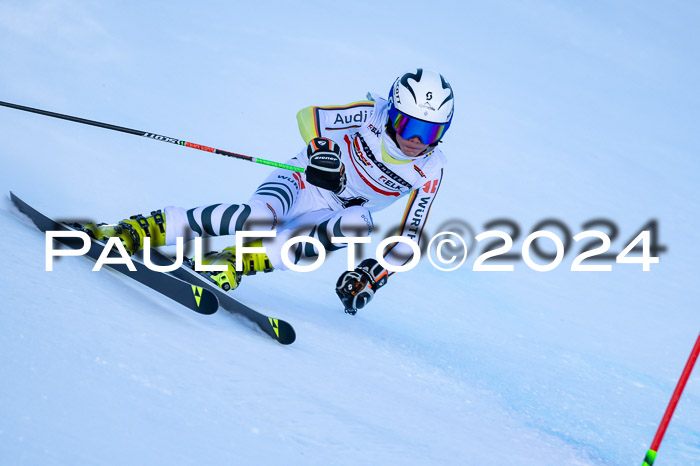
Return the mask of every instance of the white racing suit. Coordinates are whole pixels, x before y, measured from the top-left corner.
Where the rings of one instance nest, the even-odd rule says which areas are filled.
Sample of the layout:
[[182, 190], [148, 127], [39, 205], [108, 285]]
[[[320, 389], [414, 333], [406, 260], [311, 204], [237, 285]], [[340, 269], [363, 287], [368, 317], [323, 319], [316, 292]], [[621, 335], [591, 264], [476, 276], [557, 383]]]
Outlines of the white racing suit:
[[[307, 183], [304, 174], [283, 169], [274, 169], [245, 204], [218, 204], [188, 209], [171, 206], [165, 208], [166, 227], [166, 245], [174, 244], [178, 235], [188, 240], [194, 237], [232, 235], [241, 230], [276, 230], [276, 237], [263, 239], [272, 267], [282, 270], [287, 269], [281, 259], [280, 250], [285, 241], [294, 236], [311, 236], [320, 241], [328, 252], [347, 246], [343, 243], [332, 243], [329, 238], [369, 236], [373, 228], [372, 213], [383, 209], [402, 197], [408, 196], [407, 206], [397, 233], [419, 243], [433, 201], [439, 189], [446, 160], [442, 152], [436, 148], [418, 158], [399, 160], [402, 155], [396, 145], [385, 132], [387, 118], [387, 100], [372, 94], [374, 100], [360, 101], [344, 106], [308, 107], [300, 111], [297, 116], [302, 137], [306, 143], [316, 137], [327, 137], [340, 145], [347, 175], [347, 187], [338, 195]], [[384, 258], [390, 265], [404, 265], [413, 255], [409, 245], [397, 241], [385, 251]], [[304, 258], [317, 256], [319, 251], [310, 243], [300, 243], [289, 250], [289, 260], [295, 264]], [[305, 147], [297, 156], [286, 162], [304, 168], [308, 162]]]

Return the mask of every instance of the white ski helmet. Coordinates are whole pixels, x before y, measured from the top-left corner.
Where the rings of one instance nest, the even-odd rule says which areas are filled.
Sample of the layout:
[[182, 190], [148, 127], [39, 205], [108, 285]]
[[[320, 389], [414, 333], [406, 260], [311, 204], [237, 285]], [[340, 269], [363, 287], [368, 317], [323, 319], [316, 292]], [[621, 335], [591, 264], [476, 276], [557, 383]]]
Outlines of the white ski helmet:
[[397, 78], [393, 85], [388, 98], [388, 110], [389, 122], [397, 133], [404, 139], [409, 139], [418, 136], [423, 144], [435, 144], [441, 139], [449, 127], [452, 119], [454, 106], [453, 92], [450, 85], [440, 73], [432, 70], [419, 68]]

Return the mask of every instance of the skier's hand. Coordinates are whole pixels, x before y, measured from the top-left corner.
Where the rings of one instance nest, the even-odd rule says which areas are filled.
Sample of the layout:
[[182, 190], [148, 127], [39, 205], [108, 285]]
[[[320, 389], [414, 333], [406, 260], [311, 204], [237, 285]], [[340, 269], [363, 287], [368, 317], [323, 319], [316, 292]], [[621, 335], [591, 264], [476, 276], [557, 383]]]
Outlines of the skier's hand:
[[354, 271], [346, 271], [339, 278], [336, 287], [336, 292], [345, 307], [345, 312], [352, 315], [356, 314], [357, 310], [362, 308], [368, 304], [372, 299], [377, 290], [386, 284], [388, 277], [387, 271], [374, 259], [364, 259]]
[[338, 195], [345, 189], [346, 181], [345, 167], [341, 159], [341, 153], [340, 146], [328, 138], [319, 137], [311, 140], [307, 148], [308, 165], [305, 170], [306, 180], [311, 184], [333, 192]]

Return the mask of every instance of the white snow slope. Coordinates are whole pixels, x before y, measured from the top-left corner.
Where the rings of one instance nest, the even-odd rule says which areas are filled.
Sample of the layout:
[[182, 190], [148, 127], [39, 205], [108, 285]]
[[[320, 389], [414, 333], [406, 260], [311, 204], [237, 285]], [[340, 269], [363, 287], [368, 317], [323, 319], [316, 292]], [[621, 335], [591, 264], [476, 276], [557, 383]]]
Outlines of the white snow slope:
[[[693, 31], [700, 15], [693, 3], [622, 2], [604, 7], [535, 1], [433, 4], [354, 2], [352, 6], [313, 1], [305, 5], [269, 2], [250, 4], [171, 2], [164, 6], [111, 1], [0, 1], [0, 99], [156, 133], [282, 162], [301, 149], [294, 112], [310, 104], [342, 104], [363, 98], [366, 91], [386, 92], [395, 76], [417, 65], [438, 69], [452, 82], [457, 100], [455, 119], [442, 146], [451, 163], [427, 228], [432, 236], [444, 222], [467, 222], [477, 235], [494, 219], [510, 218], [523, 230], [512, 250], [518, 252], [527, 233], [542, 219], [557, 218], [576, 235], [590, 219], [608, 218], [620, 228], [610, 250], [618, 254], [648, 220], [658, 219], [660, 243], [668, 248], [648, 273], [631, 264], [613, 264], [612, 272], [570, 272], [577, 244], [553, 272], [536, 272], [516, 258], [514, 272], [478, 272], [471, 270], [483, 247], [469, 236], [469, 258], [457, 272], [440, 272], [424, 260], [413, 271], [395, 275], [369, 306], [353, 317], [345, 315], [332, 289], [346, 259], [338, 253], [314, 273], [278, 272], [246, 278], [235, 296], [259, 311], [288, 320], [298, 332], [295, 344], [284, 348], [228, 312], [200, 316], [113, 272], [91, 272], [92, 263], [84, 258], [61, 258], [52, 273], [44, 271], [44, 237], [7, 199], [10, 190], [53, 218], [111, 221], [171, 205], [189, 206], [244, 201], [268, 172], [268, 168], [141, 138], [0, 107], [2, 305], [0, 309], [0, 465], [240, 464], [641, 464], [700, 328], [698, 162], [698, 43]], [[657, 466], [700, 464], [700, 376], [692, 375], [659, 451]], [[375, 244], [400, 220], [403, 204], [377, 214]]]

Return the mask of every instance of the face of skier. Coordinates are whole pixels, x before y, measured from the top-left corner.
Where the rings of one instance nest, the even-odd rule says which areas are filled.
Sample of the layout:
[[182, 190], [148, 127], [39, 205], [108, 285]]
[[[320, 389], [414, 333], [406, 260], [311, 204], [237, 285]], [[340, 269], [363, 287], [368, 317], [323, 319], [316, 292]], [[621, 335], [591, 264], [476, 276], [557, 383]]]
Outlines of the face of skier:
[[396, 134], [396, 142], [403, 154], [409, 157], [416, 157], [422, 153], [428, 146], [428, 144], [423, 144], [420, 139], [416, 136], [409, 139], [408, 140], [403, 138], [398, 134]]

